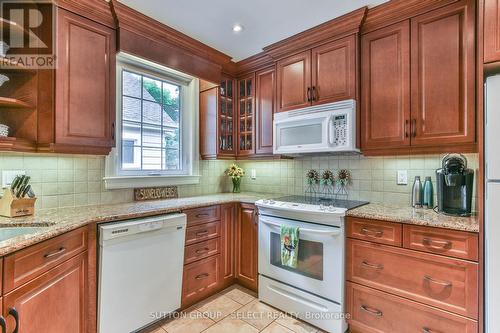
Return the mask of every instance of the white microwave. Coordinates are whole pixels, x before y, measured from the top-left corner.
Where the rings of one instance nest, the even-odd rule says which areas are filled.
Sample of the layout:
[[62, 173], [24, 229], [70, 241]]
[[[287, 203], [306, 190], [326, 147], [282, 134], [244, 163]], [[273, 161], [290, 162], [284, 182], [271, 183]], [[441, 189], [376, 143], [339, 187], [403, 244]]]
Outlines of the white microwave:
[[274, 116], [273, 127], [273, 154], [295, 154], [333, 152], [360, 152], [356, 147], [356, 104], [355, 100], [346, 100], [344, 101], [309, 107], [301, 109], [277, 113]]

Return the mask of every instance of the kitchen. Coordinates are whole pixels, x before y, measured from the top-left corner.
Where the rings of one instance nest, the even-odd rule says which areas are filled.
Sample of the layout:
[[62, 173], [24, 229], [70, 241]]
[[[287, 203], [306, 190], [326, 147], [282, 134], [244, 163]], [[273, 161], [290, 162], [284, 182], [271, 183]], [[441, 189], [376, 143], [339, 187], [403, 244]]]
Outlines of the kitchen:
[[500, 0], [359, 0], [346, 2], [254, 1], [250, 7], [221, 0], [214, 3], [120, 0], [1, 1], [0, 98], [0, 166], [3, 194], [0, 200], [0, 325], [2, 332], [142, 332], [166, 333], [183, 332], [499, 332], [498, 317], [500, 267], [494, 258], [500, 235], [496, 225], [500, 162], [496, 156], [500, 73]]

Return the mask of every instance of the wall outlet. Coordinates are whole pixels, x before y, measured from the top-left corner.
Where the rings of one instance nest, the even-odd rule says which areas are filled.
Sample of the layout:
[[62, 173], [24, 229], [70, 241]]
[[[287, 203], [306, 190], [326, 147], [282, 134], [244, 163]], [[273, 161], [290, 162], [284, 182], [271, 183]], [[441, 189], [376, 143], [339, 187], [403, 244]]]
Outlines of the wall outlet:
[[25, 175], [27, 171], [23, 170], [5, 170], [3, 171], [2, 172], [2, 187], [5, 188], [11, 185], [12, 182], [17, 175]]
[[251, 169], [251, 179], [254, 180], [256, 179], [256, 169]]
[[408, 174], [407, 170], [398, 170], [397, 173], [397, 185], [408, 185]]

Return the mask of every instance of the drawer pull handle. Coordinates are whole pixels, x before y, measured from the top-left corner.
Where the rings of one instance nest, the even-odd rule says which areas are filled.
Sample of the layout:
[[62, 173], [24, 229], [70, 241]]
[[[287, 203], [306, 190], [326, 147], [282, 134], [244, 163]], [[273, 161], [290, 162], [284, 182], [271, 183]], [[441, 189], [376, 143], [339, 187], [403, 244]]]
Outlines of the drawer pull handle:
[[204, 274], [200, 274], [195, 277], [196, 280], [201, 280], [206, 278], [210, 276], [209, 275], [208, 273], [202, 273]]
[[195, 216], [198, 218], [207, 217], [211, 215], [207, 213], [200, 213]]
[[423, 327], [422, 332], [425, 333], [439, 333], [437, 332], [432, 330], [426, 327]]
[[54, 257], [60, 255], [66, 251], [66, 248], [64, 247], [60, 247], [59, 249], [53, 252], [48, 253], [43, 256], [48, 259], [49, 258]]
[[203, 236], [208, 234], [209, 233], [208, 230], [204, 230], [204, 231], [197, 232], [196, 235], [197, 236]]
[[361, 230], [361, 233], [367, 236], [376, 237], [380, 237], [382, 236], [384, 232], [380, 230], [375, 230], [369, 229], [365, 227], [364, 226]]
[[371, 308], [367, 306], [363, 305], [362, 304], [360, 308], [364, 311], [370, 314], [378, 317], [382, 317], [383, 316], [383, 312], [379, 310]]
[[373, 264], [366, 261], [362, 261], [362, 263], [361, 264], [366, 267], [375, 269], [380, 270], [381, 270], [385, 267], [381, 264]]
[[433, 278], [427, 275], [425, 275], [424, 278], [424, 280], [428, 280], [427, 281], [447, 287], [451, 287], [453, 285], [452, 282], [439, 280]]
[[209, 250], [209, 248], [205, 248], [201, 249], [198, 249], [194, 252], [197, 254], [203, 254], [208, 252]]
[[451, 247], [452, 243], [451, 241], [441, 241], [435, 240], [428, 238], [423, 238], [423, 241], [422, 241], [424, 245], [436, 248], [445, 249], [447, 249]]
[[2, 333], [6, 333], [6, 322], [3, 316], [0, 316], [0, 325], [2, 329]]
[[14, 318], [15, 322], [15, 327], [12, 333], [18, 333], [19, 329], [19, 314], [15, 307], [11, 307], [13, 308], [9, 308], [8, 315], [12, 316]]

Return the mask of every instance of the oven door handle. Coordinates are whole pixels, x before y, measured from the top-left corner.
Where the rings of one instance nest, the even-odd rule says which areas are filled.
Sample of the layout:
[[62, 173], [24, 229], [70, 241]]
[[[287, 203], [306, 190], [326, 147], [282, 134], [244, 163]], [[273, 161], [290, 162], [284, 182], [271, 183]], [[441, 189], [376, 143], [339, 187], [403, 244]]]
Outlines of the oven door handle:
[[[325, 235], [337, 236], [341, 234], [341, 230], [340, 229], [331, 231], [332, 230], [321, 230], [315, 229], [303, 228], [299, 227], [299, 232], [311, 233]], [[282, 226], [278, 223], [274, 223], [260, 217], [260, 221], [267, 225], [279, 228]]]

